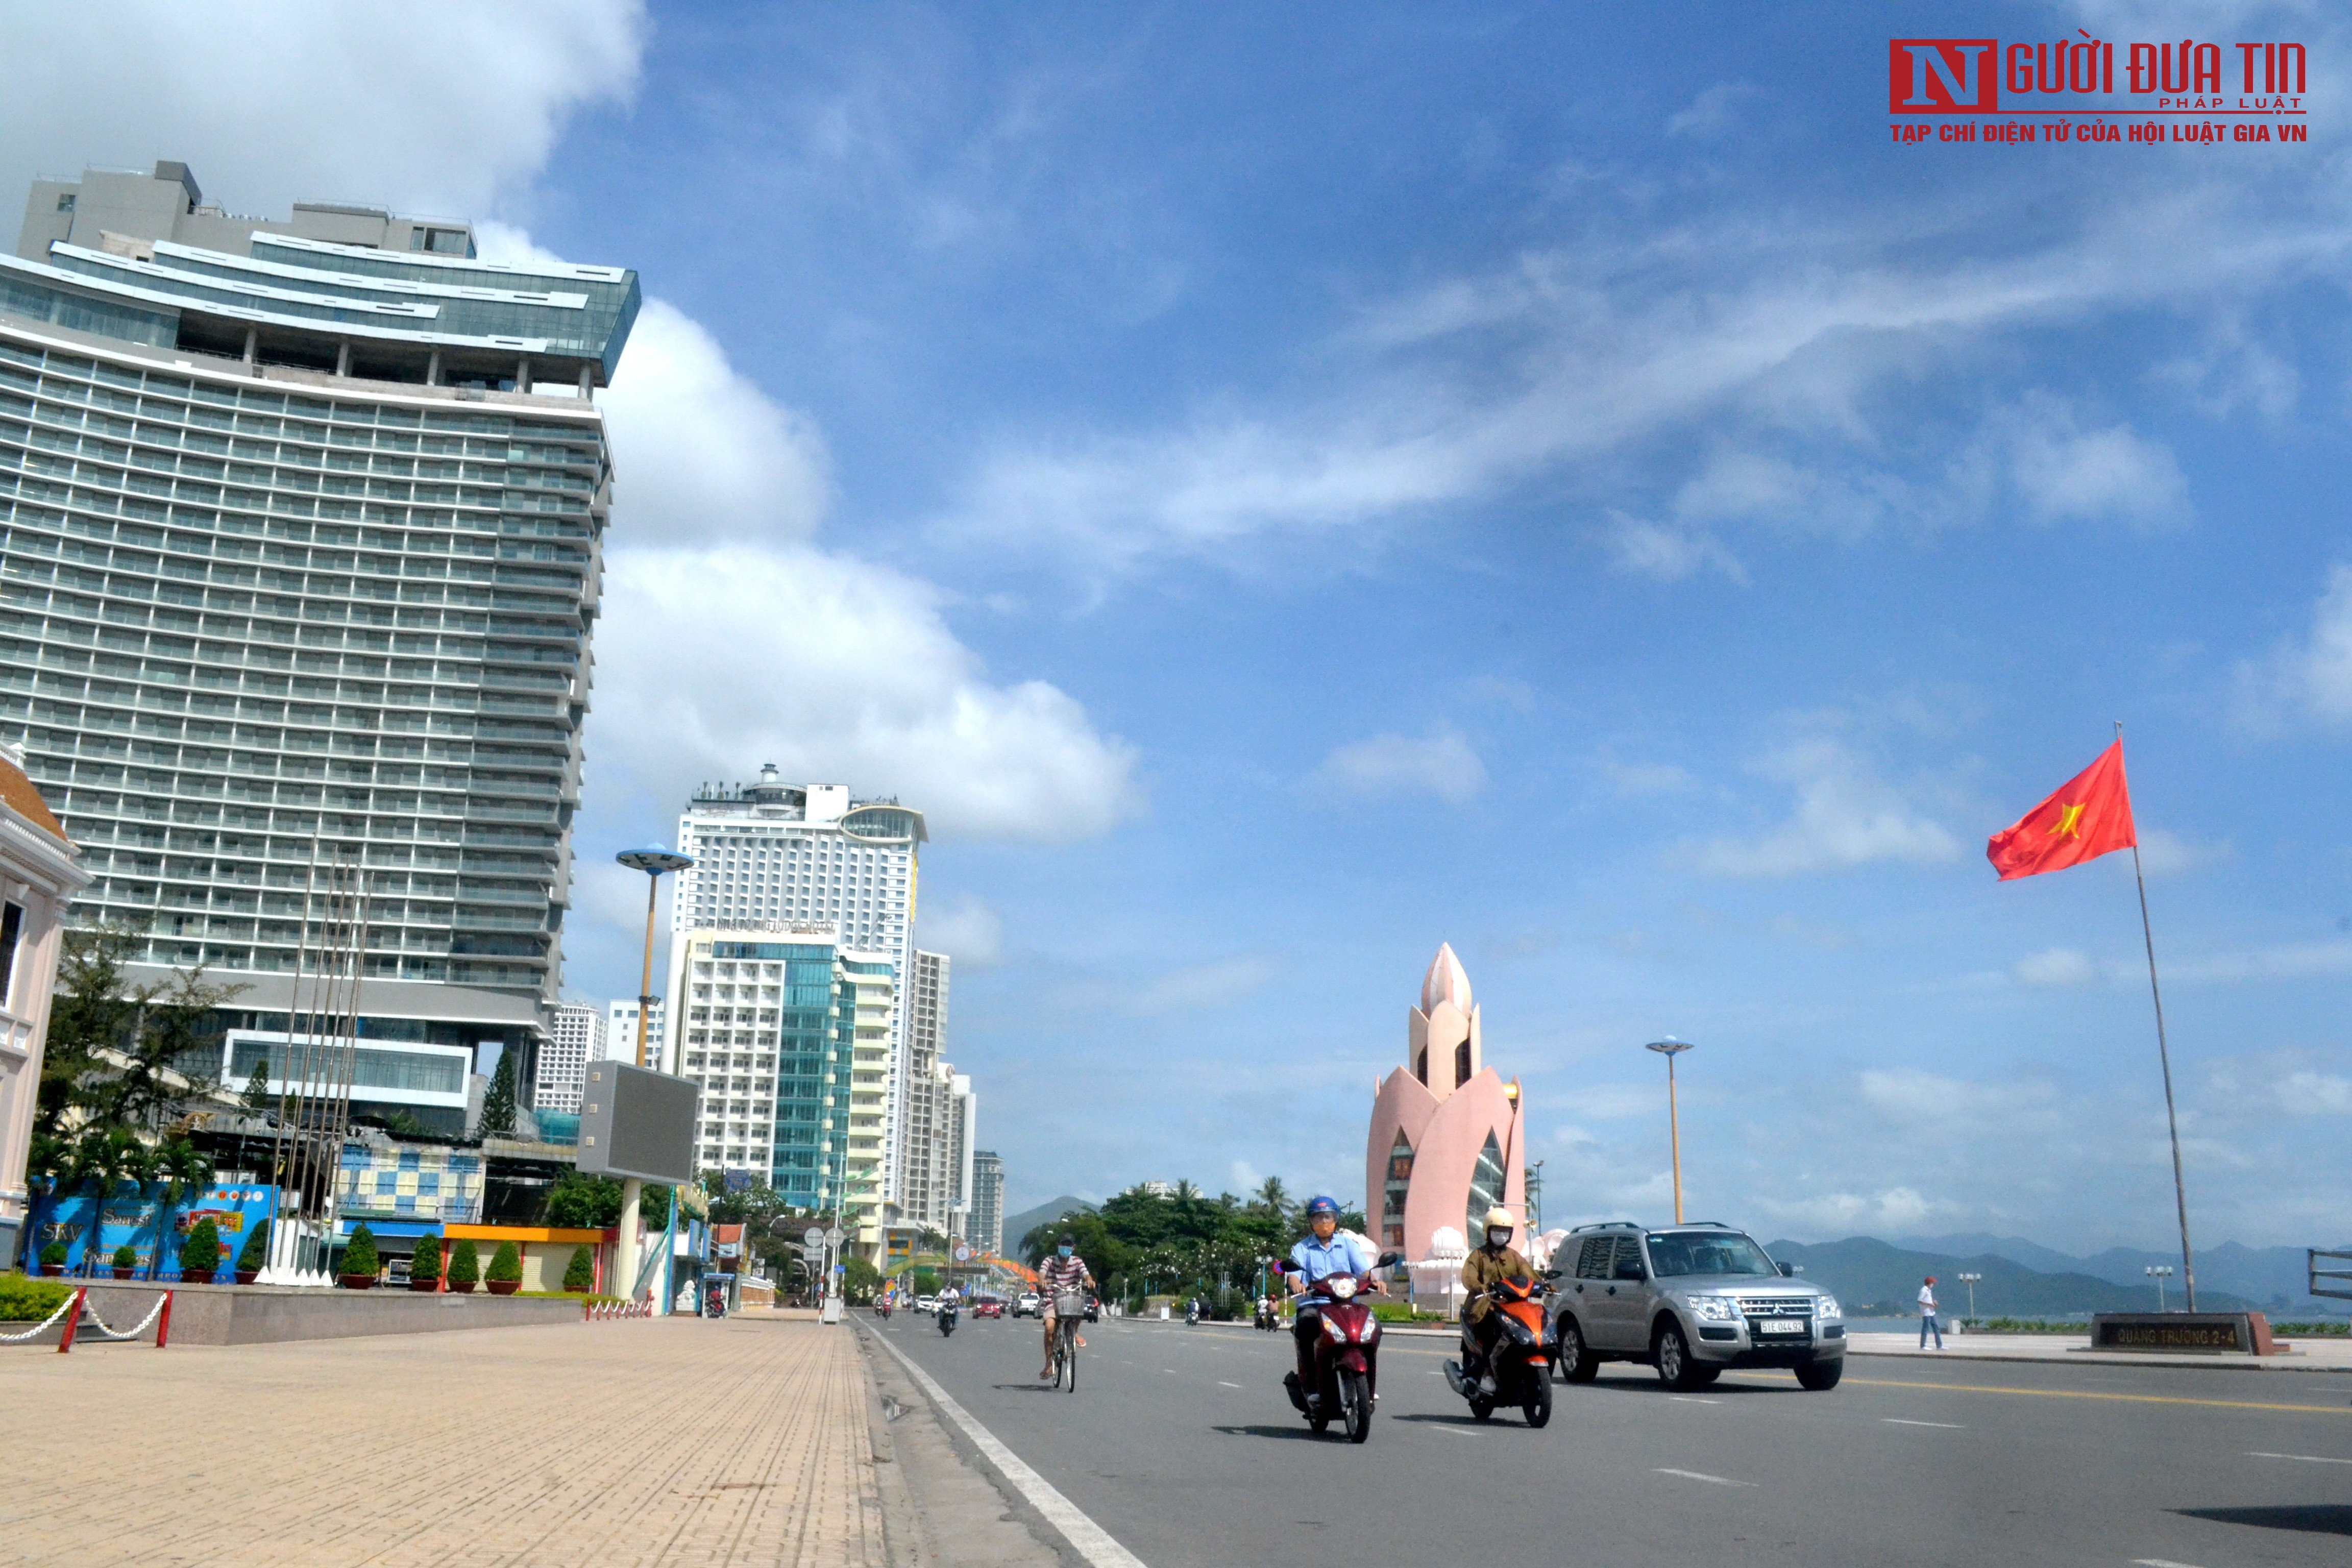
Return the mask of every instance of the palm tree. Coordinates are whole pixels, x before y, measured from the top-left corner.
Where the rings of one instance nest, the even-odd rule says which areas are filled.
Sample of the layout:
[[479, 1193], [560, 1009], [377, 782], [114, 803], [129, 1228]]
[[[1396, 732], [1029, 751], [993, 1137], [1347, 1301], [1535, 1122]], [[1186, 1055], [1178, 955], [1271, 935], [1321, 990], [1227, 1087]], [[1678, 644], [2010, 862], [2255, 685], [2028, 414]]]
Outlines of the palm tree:
[[68, 1158], [64, 1186], [89, 1185], [93, 1193], [91, 1221], [83, 1245], [83, 1272], [95, 1277], [106, 1204], [123, 1184], [142, 1185], [152, 1168], [153, 1152], [125, 1127], [92, 1125], [77, 1141]]
[[192, 1192], [198, 1192], [210, 1184], [214, 1173], [213, 1163], [184, 1138], [173, 1139], [153, 1153], [151, 1169], [152, 1177], [160, 1183], [156, 1208], [156, 1254], [152, 1278], [162, 1277], [167, 1224], [172, 1210]]

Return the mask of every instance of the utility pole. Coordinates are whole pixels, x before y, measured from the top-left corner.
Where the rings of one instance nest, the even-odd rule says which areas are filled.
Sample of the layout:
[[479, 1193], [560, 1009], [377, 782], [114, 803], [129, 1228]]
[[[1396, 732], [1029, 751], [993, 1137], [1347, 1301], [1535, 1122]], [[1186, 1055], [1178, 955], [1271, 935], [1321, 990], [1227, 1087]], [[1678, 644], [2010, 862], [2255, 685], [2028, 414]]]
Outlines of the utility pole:
[[1675, 1225], [1685, 1222], [1679, 1158], [1678, 1111], [1676, 1101], [1675, 1062], [1675, 1056], [1693, 1048], [1693, 1045], [1668, 1036], [1665, 1039], [1649, 1044], [1645, 1048], [1666, 1057], [1669, 1071], [1670, 1133], [1672, 1151]]

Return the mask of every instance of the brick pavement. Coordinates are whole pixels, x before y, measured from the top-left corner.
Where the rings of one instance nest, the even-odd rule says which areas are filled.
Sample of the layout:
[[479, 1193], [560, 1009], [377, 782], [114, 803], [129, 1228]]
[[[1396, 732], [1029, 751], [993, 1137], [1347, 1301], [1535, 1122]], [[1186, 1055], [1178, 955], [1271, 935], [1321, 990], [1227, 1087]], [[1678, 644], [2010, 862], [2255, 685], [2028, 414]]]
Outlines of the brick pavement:
[[886, 1568], [883, 1517], [868, 1428], [866, 1376], [850, 1330], [761, 1317], [585, 1324], [222, 1348], [79, 1347], [69, 1357], [42, 1351], [0, 1352], [0, 1423], [14, 1460], [0, 1499], [0, 1563], [321, 1565], [680, 1568], [777, 1564]]

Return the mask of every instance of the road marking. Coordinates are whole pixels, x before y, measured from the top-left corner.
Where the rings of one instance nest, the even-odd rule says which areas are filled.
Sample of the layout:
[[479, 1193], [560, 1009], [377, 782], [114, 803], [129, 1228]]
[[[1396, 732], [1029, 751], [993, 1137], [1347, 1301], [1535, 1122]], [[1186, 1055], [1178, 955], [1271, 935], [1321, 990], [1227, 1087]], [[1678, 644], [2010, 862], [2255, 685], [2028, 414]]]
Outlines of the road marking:
[[2297, 1455], [2253, 1451], [2249, 1453], [2248, 1457], [2305, 1462], [2352, 1465], [2352, 1458]]
[[2195, 1565], [2186, 1564], [2170, 1560], [2151, 1558], [2147, 1559], [2134, 1560], [2133, 1568], [2195, 1568]]
[[1847, 1377], [1844, 1382], [1861, 1385], [2029, 1396], [2347, 1415], [2352, 1414], [2352, 1406], [2342, 1408], [2305, 1405], [2221, 1400], [2084, 1391], [2032, 1389], [1997, 1385], [1972, 1385], [1929, 1382]]
[[895, 1345], [877, 1339], [902, 1364], [910, 1376], [1023, 1495], [1094, 1568], [1145, 1568], [1144, 1564], [978, 1422], [933, 1379]]
[[1885, 1423], [1927, 1427], [1958, 1430], [1967, 1428], [1958, 1424], [1887, 1417], [1881, 1420]]
[[1697, 1403], [1711, 1405], [1717, 1405], [1723, 1402], [1716, 1399], [1685, 1395], [1668, 1395], [1669, 1399], [1675, 1402]]
[[1219, 1386], [1235, 1389], [1242, 1389], [1244, 1385], [1238, 1384], [1219, 1380]]
[[1754, 1487], [1756, 1483], [1728, 1479], [1685, 1469], [1666, 1468], [1658, 1468], [1655, 1472], [1727, 1487]]

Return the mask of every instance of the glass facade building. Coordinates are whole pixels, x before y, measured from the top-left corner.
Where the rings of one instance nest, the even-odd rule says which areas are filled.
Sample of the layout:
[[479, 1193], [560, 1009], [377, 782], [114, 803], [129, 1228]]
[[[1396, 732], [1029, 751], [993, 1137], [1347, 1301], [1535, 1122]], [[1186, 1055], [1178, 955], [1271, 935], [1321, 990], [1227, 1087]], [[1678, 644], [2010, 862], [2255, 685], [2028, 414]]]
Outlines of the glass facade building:
[[[524, 1085], [555, 1000], [612, 468], [595, 389], [607, 380], [636, 310], [635, 275], [616, 268], [499, 268], [474, 260], [468, 231], [315, 203], [274, 224], [203, 207], [192, 176], [167, 163], [152, 176], [90, 172], [79, 184], [37, 183], [16, 257], [0, 257], [0, 737], [17, 742], [96, 878], [73, 918], [136, 932], [140, 967], [205, 964], [215, 980], [244, 987], [232, 1025], [265, 1029], [289, 1009], [313, 860], [364, 867], [370, 896], [363, 1035], [384, 1043], [521, 1049]], [[440, 1051], [418, 1051], [417, 1071], [446, 1072]]]

